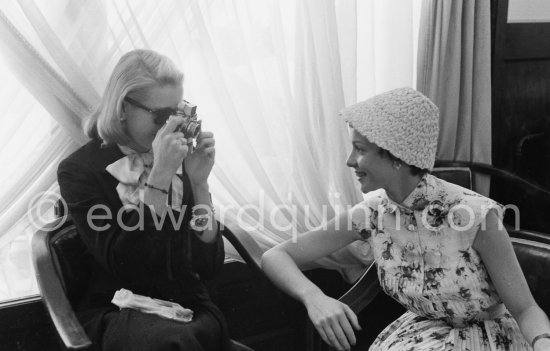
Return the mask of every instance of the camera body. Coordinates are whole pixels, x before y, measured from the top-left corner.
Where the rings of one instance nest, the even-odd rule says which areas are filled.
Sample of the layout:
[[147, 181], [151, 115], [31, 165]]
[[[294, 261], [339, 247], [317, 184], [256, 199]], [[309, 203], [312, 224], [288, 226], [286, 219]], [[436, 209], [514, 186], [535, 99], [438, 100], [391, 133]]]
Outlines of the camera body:
[[198, 119], [196, 111], [197, 110], [197, 106], [185, 100], [181, 100], [178, 104], [176, 113], [175, 115], [183, 117], [185, 121], [175, 130], [183, 133], [185, 138], [189, 139], [190, 138], [196, 139], [201, 131], [201, 127], [202, 121]]

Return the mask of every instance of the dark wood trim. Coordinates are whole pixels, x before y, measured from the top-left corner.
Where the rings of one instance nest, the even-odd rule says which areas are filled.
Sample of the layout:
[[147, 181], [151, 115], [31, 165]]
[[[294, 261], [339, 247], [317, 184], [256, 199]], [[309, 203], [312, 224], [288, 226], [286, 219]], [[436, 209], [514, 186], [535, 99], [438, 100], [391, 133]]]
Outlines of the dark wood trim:
[[23, 350], [27, 351], [56, 350], [61, 350], [57, 335], [47, 315], [40, 297], [35, 295], [15, 300], [5, 301], [0, 304], [0, 350]]
[[492, 163], [498, 166], [504, 166], [500, 161], [500, 136], [498, 132], [501, 130], [500, 124], [502, 123], [502, 108], [501, 104], [506, 92], [506, 87], [507, 77], [503, 72], [505, 73], [504, 50], [506, 39], [506, 33], [505, 29], [507, 24], [508, 0], [492, 0], [491, 5], [494, 7], [490, 10], [494, 18], [494, 26], [491, 27], [493, 31], [491, 36], [493, 41], [492, 46], [491, 84], [492, 99], [491, 104], [491, 127]]
[[495, 0], [491, 3], [496, 7], [491, 12], [496, 13], [495, 18], [494, 31], [492, 36], [493, 40], [493, 49], [492, 72], [493, 87], [498, 81], [498, 72], [502, 72], [504, 62], [503, 62], [506, 39], [506, 31], [508, 8], [508, 0]]
[[550, 59], [550, 23], [507, 23], [506, 28], [504, 51], [504, 60], [548, 59]]

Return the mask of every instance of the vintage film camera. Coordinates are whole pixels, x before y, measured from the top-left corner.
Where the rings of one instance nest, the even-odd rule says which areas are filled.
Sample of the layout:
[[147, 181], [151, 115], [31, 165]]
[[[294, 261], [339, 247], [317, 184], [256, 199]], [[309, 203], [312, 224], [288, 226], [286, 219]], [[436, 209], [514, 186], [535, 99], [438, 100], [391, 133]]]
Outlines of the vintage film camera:
[[183, 133], [185, 138], [191, 138], [196, 139], [201, 131], [201, 127], [202, 121], [198, 119], [196, 111], [197, 110], [197, 106], [185, 100], [181, 100], [177, 107], [176, 115], [184, 118], [186, 120], [176, 130]]

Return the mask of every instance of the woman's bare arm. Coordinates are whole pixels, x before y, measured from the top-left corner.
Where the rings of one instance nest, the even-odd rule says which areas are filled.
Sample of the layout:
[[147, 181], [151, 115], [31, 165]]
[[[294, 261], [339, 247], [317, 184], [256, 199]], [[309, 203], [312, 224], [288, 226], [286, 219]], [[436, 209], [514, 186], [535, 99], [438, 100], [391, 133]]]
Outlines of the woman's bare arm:
[[327, 296], [299, 270], [301, 266], [325, 256], [361, 238], [358, 234], [351, 230], [347, 230], [348, 220], [348, 214], [344, 213], [328, 223], [327, 228], [309, 232], [299, 236], [294, 240], [287, 241], [273, 248], [265, 253], [262, 258], [262, 268], [274, 283], [285, 292], [303, 303], [307, 309], [310, 318], [324, 341], [340, 350], [347, 350], [356, 342], [353, 328], [360, 329], [356, 316], [347, 305]]
[[[496, 288], [499, 295], [516, 320], [526, 340], [530, 342], [538, 335], [545, 333], [550, 333], [550, 323], [547, 316], [536, 303], [530, 291], [516, 256], [508, 234], [503, 226], [499, 226], [500, 221], [494, 211], [490, 211], [486, 218], [486, 229], [479, 232], [474, 242], [473, 247], [480, 255]], [[536, 346], [541, 345], [547, 341], [540, 340]]]

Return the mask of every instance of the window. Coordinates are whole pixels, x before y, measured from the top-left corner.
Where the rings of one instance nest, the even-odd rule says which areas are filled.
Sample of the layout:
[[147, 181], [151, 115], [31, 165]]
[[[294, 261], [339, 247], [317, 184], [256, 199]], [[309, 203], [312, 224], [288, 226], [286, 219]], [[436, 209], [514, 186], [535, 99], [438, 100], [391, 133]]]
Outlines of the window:
[[[76, 2], [68, 0], [56, 0], [49, 2], [15, 2], [1, 9], [22, 35], [13, 37], [28, 57], [23, 61], [15, 50], [7, 52], [18, 62], [35, 70], [18, 70], [28, 74], [19, 82], [3, 64], [0, 68], [1, 87], [0, 161], [10, 166], [0, 176], [0, 300], [36, 293], [28, 248], [34, 228], [25, 214], [34, 195], [56, 188], [56, 166], [76, 145], [75, 140], [82, 136], [77, 121], [87, 113], [87, 106], [96, 104], [111, 70], [122, 54], [134, 48], [148, 47], [171, 57], [185, 72], [185, 97], [198, 105], [204, 128], [215, 132], [218, 148], [211, 186], [215, 204], [240, 209], [249, 204], [261, 206], [265, 194], [264, 217], [268, 219], [281, 207], [331, 206], [354, 203], [361, 197], [350, 172], [342, 171], [348, 146], [346, 125], [336, 116], [341, 108], [379, 92], [414, 83], [414, 51], [420, 1], [399, 0], [400, 5], [382, 0], [367, 3], [342, 1], [304, 2], [273, 0], [236, 1], [232, 0], [186, 1], [169, 0], [161, 2], [139, 1], [126, 2], [108, 1]], [[306, 229], [302, 224], [294, 225], [286, 232], [270, 226], [270, 219], [258, 231], [249, 231], [264, 249]], [[239, 221], [238, 211], [227, 211], [230, 220]], [[322, 222], [322, 212], [317, 210], [315, 221]], [[247, 218], [253, 227], [256, 218]], [[27, 93], [28, 87], [37, 100]], [[51, 72], [41, 68], [51, 66]]]
[[[38, 293], [30, 255], [30, 241], [35, 228], [24, 215], [28, 207], [24, 202], [40, 191], [40, 184], [34, 183], [37, 178], [44, 177], [44, 183], [50, 179], [47, 174], [37, 174], [32, 170], [42, 162], [47, 162], [51, 159], [45, 156], [59, 149], [53, 146], [57, 135], [64, 135], [63, 131], [45, 109], [34, 98], [0, 59], [0, 108], [2, 115], [0, 119], [0, 164], [4, 165], [0, 174], [0, 220], [1, 235], [0, 240], [0, 301], [22, 297]], [[23, 217], [19, 222], [13, 220]]]

